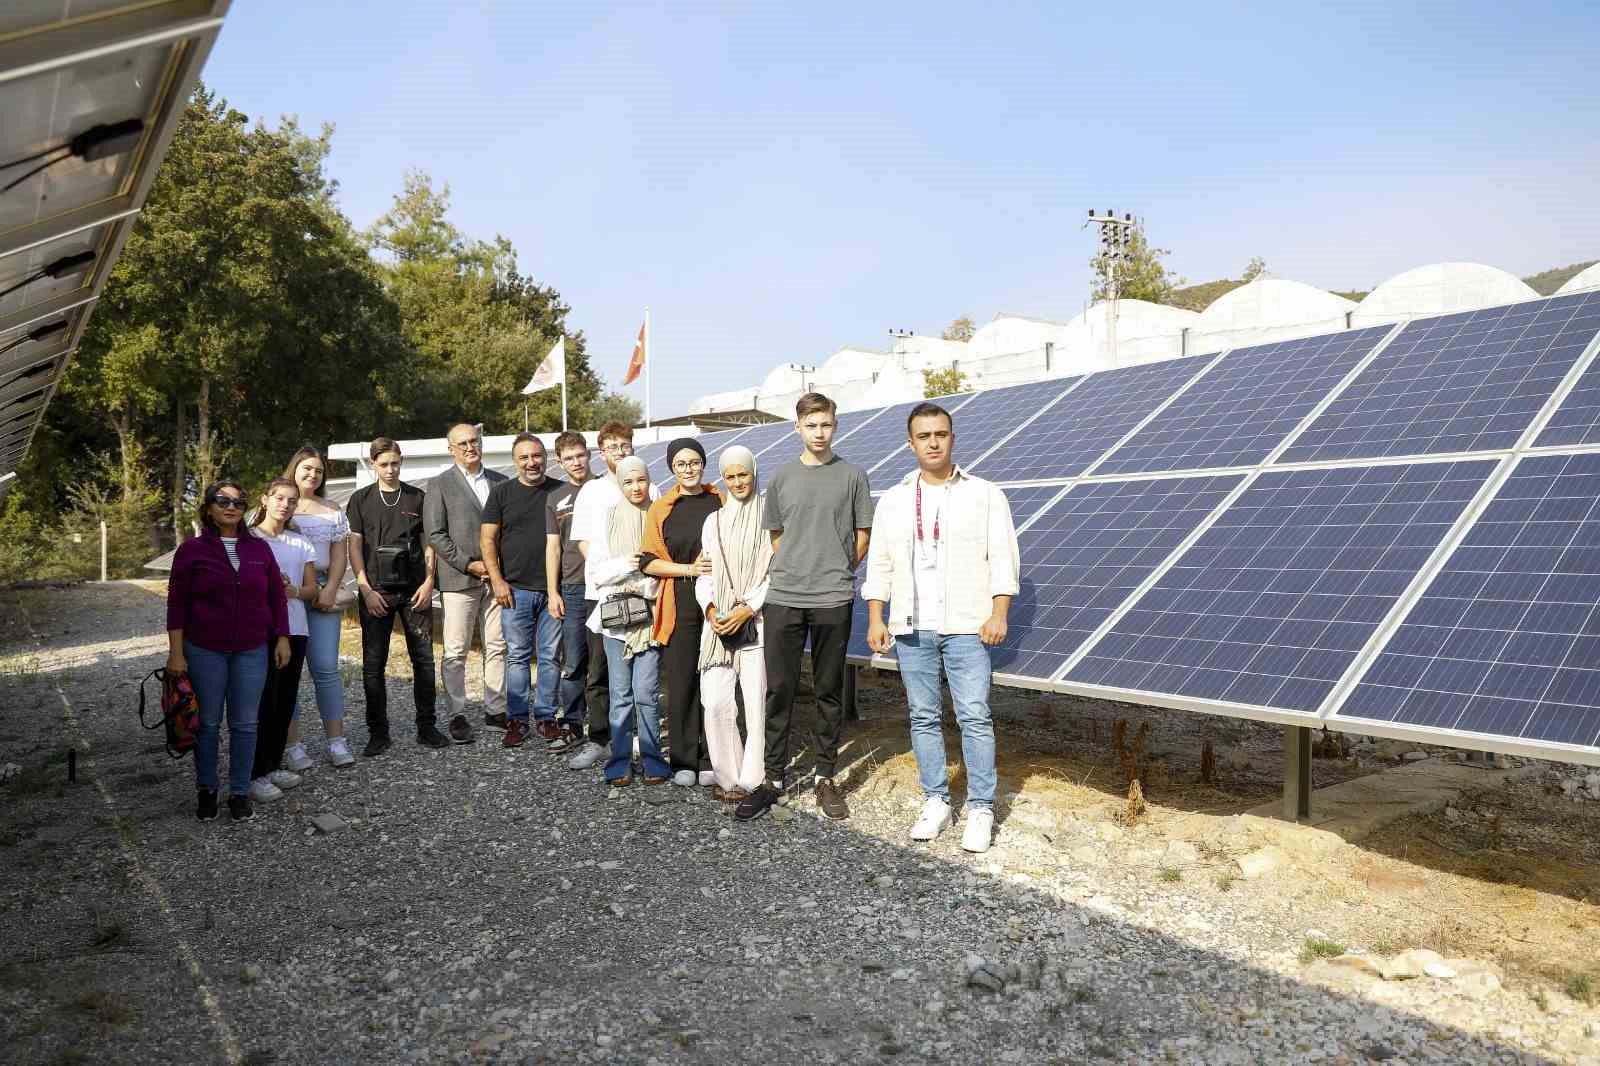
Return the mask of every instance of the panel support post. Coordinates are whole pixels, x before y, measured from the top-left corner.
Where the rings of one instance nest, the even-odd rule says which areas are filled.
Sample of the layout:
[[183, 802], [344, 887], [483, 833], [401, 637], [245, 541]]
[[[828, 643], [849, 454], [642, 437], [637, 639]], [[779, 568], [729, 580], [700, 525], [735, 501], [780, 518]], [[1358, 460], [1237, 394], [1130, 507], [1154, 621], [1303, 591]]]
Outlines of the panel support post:
[[860, 666], [851, 664], [846, 666], [843, 696], [843, 709], [846, 720], [853, 721], [859, 721], [859, 713], [857, 703], [857, 691]]
[[1285, 726], [1285, 770], [1283, 800], [1283, 816], [1286, 820], [1297, 821], [1311, 816], [1312, 768], [1312, 728], [1307, 726]]

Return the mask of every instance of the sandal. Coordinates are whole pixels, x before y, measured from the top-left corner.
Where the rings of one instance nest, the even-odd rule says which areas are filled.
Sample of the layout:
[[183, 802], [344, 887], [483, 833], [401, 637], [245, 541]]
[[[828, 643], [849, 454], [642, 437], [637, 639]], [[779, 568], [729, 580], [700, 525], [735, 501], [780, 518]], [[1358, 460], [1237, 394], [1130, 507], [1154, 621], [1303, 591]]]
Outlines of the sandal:
[[612, 779], [608, 778], [604, 779], [605, 785], [609, 787], [623, 788], [631, 786], [633, 782], [633, 775], [629, 774], [620, 778]]

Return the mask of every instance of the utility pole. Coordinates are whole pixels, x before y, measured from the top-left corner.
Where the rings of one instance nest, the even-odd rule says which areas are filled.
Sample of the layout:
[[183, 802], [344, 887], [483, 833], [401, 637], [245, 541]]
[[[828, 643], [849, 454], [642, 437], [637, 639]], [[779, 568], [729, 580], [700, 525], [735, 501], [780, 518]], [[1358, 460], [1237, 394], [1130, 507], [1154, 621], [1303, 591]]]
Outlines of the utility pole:
[[1089, 208], [1087, 225], [1094, 224], [1099, 228], [1101, 254], [1107, 265], [1107, 298], [1110, 304], [1108, 315], [1108, 343], [1112, 368], [1120, 364], [1117, 334], [1118, 304], [1119, 295], [1117, 274], [1118, 264], [1126, 260], [1131, 250], [1133, 233], [1138, 224], [1129, 212], [1118, 218], [1115, 210], [1108, 210], [1102, 217]]

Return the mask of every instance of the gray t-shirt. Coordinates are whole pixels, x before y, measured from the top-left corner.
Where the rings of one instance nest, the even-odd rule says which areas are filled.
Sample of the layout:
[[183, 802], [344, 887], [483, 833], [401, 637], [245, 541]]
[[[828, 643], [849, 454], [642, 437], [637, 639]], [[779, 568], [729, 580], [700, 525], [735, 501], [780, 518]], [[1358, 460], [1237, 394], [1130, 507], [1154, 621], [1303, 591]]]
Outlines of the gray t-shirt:
[[779, 549], [771, 565], [767, 602], [794, 608], [834, 607], [850, 603], [854, 596], [854, 532], [871, 528], [873, 509], [867, 472], [835, 455], [828, 463], [816, 467], [796, 460], [781, 467], [766, 487], [765, 527], [782, 533]]
[[571, 536], [571, 524], [576, 498], [582, 486], [566, 482], [551, 491], [546, 500], [546, 518], [545, 527], [547, 534], [559, 532], [562, 551], [560, 585], [584, 585], [585, 560]]

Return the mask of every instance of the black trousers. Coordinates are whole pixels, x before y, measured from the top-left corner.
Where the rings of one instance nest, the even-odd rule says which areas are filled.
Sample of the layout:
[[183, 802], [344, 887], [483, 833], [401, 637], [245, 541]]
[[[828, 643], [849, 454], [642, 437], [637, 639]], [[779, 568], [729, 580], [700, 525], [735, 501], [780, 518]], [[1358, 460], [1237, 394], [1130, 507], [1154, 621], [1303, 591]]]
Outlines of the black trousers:
[[419, 610], [413, 610], [410, 605], [411, 593], [385, 593], [390, 612], [380, 617], [369, 613], [364, 597], [358, 598], [363, 650], [363, 684], [369, 733], [388, 733], [386, 674], [390, 643], [396, 619], [400, 621], [413, 671], [416, 717], [419, 725], [436, 723], [436, 687], [432, 640], [432, 603]]
[[[589, 740], [604, 747], [609, 746], [610, 740], [609, 713], [610, 702], [609, 687], [609, 676], [602, 634], [590, 631], [586, 627], [587, 660], [586, 713], [586, 729]], [[587, 620], [599, 606], [598, 601], [584, 599], [584, 615]]]
[[279, 669], [273, 663], [269, 643], [268, 672], [259, 705], [257, 739], [251, 779], [259, 778], [279, 769], [286, 746], [289, 727], [296, 705], [299, 684], [304, 666], [308, 638], [304, 636], [290, 636], [291, 657], [285, 668]]
[[823, 608], [793, 608], [768, 602], [763, 609], [763, 650], [767, 677], [765, 774], [770, 782], [783, 782], [788, 762], [792, 708], [798, 687], [803, 654], [808, 635], [811, 641], [813, 681], [816, 705], [816, 775], [830, 778], [835, 771], [843, 727], [844, 712], [843, 699], [846, 655], [852, 624], [852, 604]]
[[704, 618], [694, 597], [693, 579], [674, 579], [680, 581], [675, 594], [677, 608], [672, 636], [662, 651], [661, 668], [664, 678], [669, 743], [669, 764], [674, 773], [685, 770], [695, 772], [712, 769], [705, 743], [700, 688], [699, 655]]

